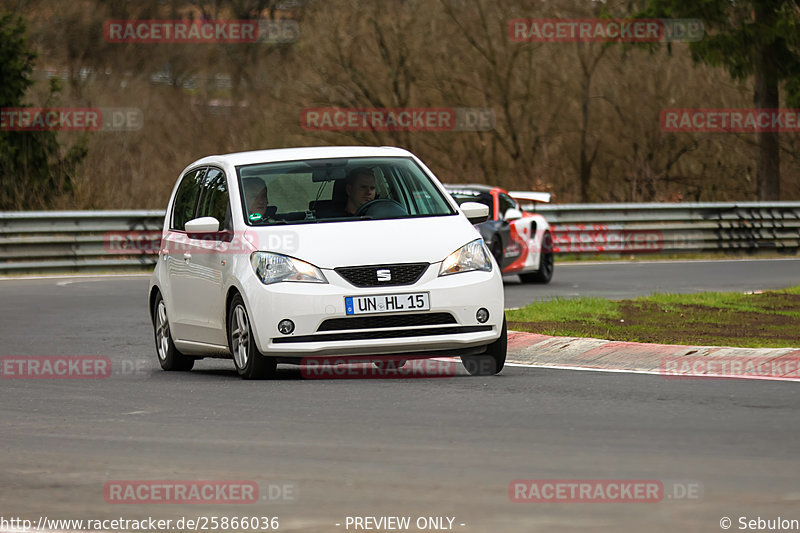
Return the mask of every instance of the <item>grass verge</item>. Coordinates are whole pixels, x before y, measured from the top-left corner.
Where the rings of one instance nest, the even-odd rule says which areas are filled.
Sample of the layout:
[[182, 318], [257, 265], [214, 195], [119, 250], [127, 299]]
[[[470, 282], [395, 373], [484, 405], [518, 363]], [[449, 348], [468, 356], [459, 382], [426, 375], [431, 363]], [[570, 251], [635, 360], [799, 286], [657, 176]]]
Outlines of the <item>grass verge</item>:
[[509, 329], [558, 336], [593, 337], [612, 340], [669, 344], [706, 345], [744, 347], [800, 347], [800, 286], [788, 289], [751, 294], [732, 292], [711, 292], [695, 294], [660, 294], [628, 300], [613, 301], [596, 298], [562, 299], [533, 303], [521, 309], [506, 312]]

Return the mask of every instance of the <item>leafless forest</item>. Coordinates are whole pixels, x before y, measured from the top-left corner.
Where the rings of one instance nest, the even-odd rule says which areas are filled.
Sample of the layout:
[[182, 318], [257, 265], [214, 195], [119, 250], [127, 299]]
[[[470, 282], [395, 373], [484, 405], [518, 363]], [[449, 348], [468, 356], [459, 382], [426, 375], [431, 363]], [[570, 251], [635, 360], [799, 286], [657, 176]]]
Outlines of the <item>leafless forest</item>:
[[[753, 82], [733, 82], [724, 70], [693, 64], [685, 42], [655, 47], [597, 43], [518, 43], [509, 38], [508, 25], [513, 18], [598, 17], [604, 9], [614, 17], [627, 17], [644, 7], [643, 2], [593, 2], [589, 0], [318, 0], [314, 1], [234, 0], [230, 2], [163, 0], [20, 0], [0, 2], [0, 7], [20, 14], [27, 22], [29, 46], [37, 52], [34, 87], [26, 95], [26, 105], [44, 106], [50, 78], [59, 77], [64, 85], [55, 105], [81, 107], [135, 107], [143, 111], [143, 128], [132, 132], [59, 133], [63, 149], [87, 136], [89, 151], [71, 190], [46, 207], [83, 209], [164, 208], [177, 175], [190, 161], [208, 154], [278, 147], [345, 144], [402, 146], [419, 155], [443, 182], [479, 182], [515, 189], [551, 191], [556, 202], [755, 201], [756, 135], [743, 133], [668, 133], [661, 130], [658, 113], [665, 108], [752, 108]], [[110, 43], [104, 38], [103, 25], [109, 19], [178, 19], [197, 16], [213, 19], [293, 19], [300, 29], [295, 42], [223, 44]], [[492, 108], [497, 121], [490, 131], [307, 131], [301, 127], [301, 112], [308, 107], [444, 107]], [[781, 135], [782, 200], [800, 200], [798, 135]]]

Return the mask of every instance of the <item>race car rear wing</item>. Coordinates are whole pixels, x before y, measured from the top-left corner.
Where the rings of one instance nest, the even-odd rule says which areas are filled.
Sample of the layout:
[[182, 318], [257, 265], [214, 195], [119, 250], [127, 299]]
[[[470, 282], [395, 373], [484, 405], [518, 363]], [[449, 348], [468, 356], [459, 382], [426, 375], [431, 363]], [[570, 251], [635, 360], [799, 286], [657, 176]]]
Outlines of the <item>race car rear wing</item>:
[[529, 202], [550, 203], [551, 199], [551, 193], [541, 192], [510, 191], [509, 190], [509, 195], [516, 200], [522, 202]]

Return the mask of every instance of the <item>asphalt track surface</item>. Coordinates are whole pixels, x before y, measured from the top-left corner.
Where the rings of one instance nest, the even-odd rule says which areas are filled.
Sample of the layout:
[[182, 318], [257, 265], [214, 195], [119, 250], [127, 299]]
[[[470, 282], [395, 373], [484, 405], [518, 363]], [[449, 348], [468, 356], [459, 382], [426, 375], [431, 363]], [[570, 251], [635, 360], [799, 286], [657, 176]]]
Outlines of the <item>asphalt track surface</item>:
[[[145, 306], [146, 277], [19, 280], [0, 282], [0, 355], [106, 355], [112, 360], [113, 375], [99, 380], [0, 380], [0, 517], [81, 519], [222, 516], [279, 516], [281, 531], [343, 532], [346, 516], [453, 516], [455, 532], [583, 531], [721, 531], [720, 519], [730, 516], [737, 531], [740, 519], [800, 519], [800, 458], [798, 454], [800, 391], [797, 384], [746, 380], [668, 380], [657, 376], [507, 367], [498, 377], [471, 378], [461, 370], [452, 378], [337, 380], [304, 380], [297, 367], [282, 367], [277, 381], [241, 382], [229, 361], [203, 360], [187, 375], [158, 370]], [[754, 290], [800, 284], [800, 261], [586, 265], [558, 268], [551, 287], [522, 287], [509, 280], [506, 295], [571, 296], [571, 292], [622, 297], [662, 290], [694, 292], [702, 288]], [[105, 483], [123, 480], [248, 480], [260, 484], [263, 500], [253, 504], [109, 504], [103, 494]], [[512, 503], [508, 485], [518, 479], [662, 480], [666, 492], [659, 503]], [[269, 500], [269, 486], [291, 486], [291, 497]], [[677, 493], [688, 487], [693, 497]]]
[[516, 275], [506, 277], [505, 303], [507, 308], [523, 306], [535, 300], [557, 297], [569, 297], [590, 296], [617, 299], [629, 298], [659, 292], [692, 293], [711, 291], [746, 291], [783, 288], [800, 284], [800, 259], [782, 259], [778, 260], [676, 261], [630, 262], [610, 262], [593, 264], [579, 263], [556, 264], [553, 280], [547, 285], [522, 285]]

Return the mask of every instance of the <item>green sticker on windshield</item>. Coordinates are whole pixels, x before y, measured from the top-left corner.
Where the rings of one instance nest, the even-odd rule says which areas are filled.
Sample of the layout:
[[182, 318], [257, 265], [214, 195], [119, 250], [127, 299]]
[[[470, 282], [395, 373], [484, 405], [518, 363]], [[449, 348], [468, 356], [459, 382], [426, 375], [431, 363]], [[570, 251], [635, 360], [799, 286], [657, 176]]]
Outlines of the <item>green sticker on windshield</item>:
[[259, 213], [251, 213], [248, 218], [249, 218], [250, 221], [254, 222], [258, 221], [262, 219], [262, 215]]

